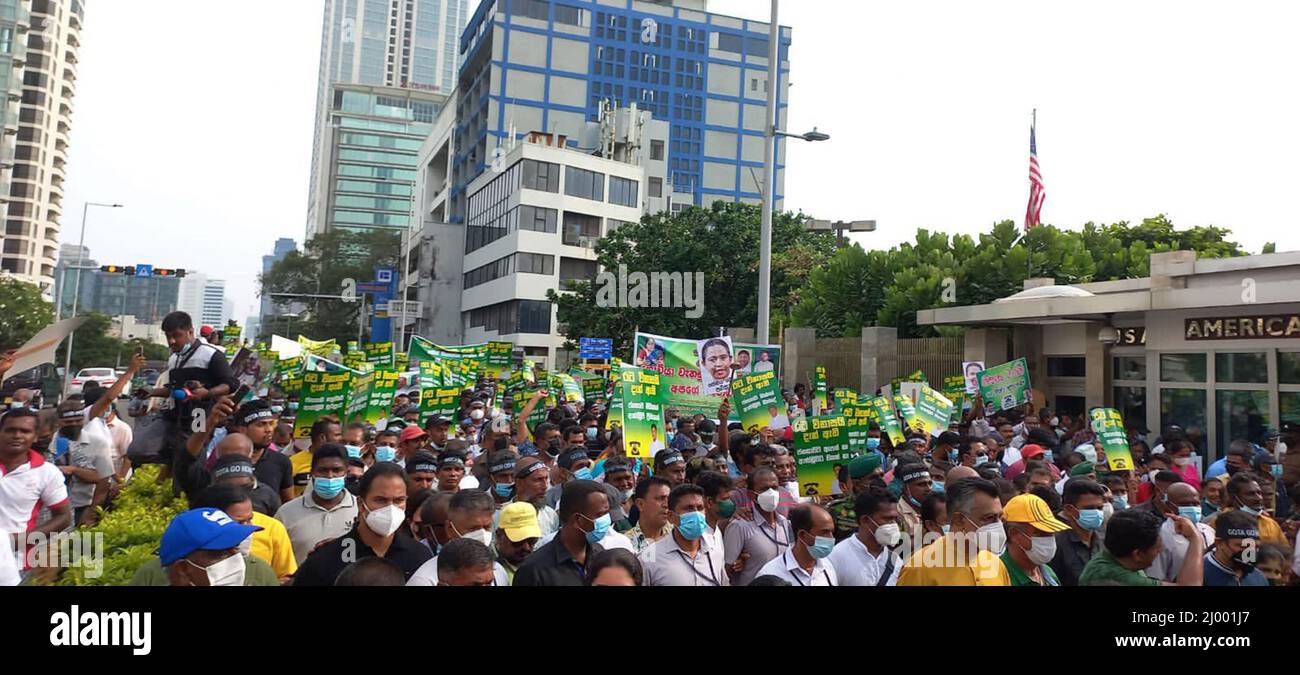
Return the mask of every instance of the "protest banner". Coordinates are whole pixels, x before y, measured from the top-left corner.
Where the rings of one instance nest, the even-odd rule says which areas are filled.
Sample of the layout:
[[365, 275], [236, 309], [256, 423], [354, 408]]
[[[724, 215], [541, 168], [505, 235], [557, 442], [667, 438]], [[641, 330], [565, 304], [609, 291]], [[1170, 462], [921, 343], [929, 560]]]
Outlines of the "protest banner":
[[[633, 356], [629, 364], [657, 372], [661, 377], [662, 402], [665, 407], [676, 407], [682, 415], [704, 414], [711, 419], [716, 415], [721, 397], [730, 396], [730, 388], [723, 387], [714, 395], [709, 395], [702, 387], [698, 351], [699, 341], [692, 339], [682, 339], [638, 332], [635, 337]], [[770, 371], [780, 378], [781, 347], [774, 345], [756, 345], [732, 342], [734, 375], [753, 374]], [[732, 421], [740, 421], [738, 411], [733, 408]], [[618, 366], [611, 361], [611, 372], [618, 372]]]
[[963, 378], [967, 394], [973, 396], [979, 392], [978, 373], [985, 369], [985, 365], [983, 361], [967, 361], [962, 363]]
[[843, 388], [837, 388], [832, 391], [832, 397], [831, 399], [834, 404], [834, 409], [839, 410], [844, 405], [853, 405], [858, 400], [859, 396], [857, 392], [851, 389]]
[[353, 377], [353, 372], [341, 366], [333, 372], [319, 369], [307, 371], [301, 374], [302, 384], [299, 397], [299, 406], [295, 417], [293, 435], [294, 439], [309, 439], [311, 428], [317, 420], [328, 415], [338, 416], [341, 420], [345, 408], [349, 400], [350, 385]]
[[1031, 386], [1026, 358], [1022, 358], [983, 370], [977, 374], [979, 391], [985, 404], [992, 406], [995, 411], [1008, 410], [1029, 403]]
[[905, 441], [905, 437], [896, 413], [891, 403], [891, 398], [883, 396], [879, 396], [869, 399], [882, 432], [888, 435], [895, 448], [901, 448]]
[[924, 386], [921, 391], [915, 406], [915, 414], [921, 431], [931, 436], [936, 436], [947, 430], [950, 422], [954, 406], [953, 402], [928, 386]]
[[236, 324], [229, 324], [222, 329], [221, 339], [224, 345], [234, 344], [238, 346], [242, 340], [242, 328]]
[[335, 352], [339, 350], [335, 339], [323, 341], [317, 341], [308, 339], [300, 335], [297, 341], [305, 352], [324, 358], [328, 358]]
[[734, 362], [732, 342], [729, 336], [709, 337], [696, 343], [696, 352], [700, 355], [699, 382], [702, 393], [712, 396], [725, 396], [730, 390], [730, 383], [734, 373], [733, 366]]
[[376, 369], [387, 368], [395, 368], [395, 358], [394, 343], [390, 341], [378, 343], [365, 343], [364, 348], [365, 362], [372, 364]]
[[1097, 441], [1104, 453], [1109, 471], [1132, 471], [1134, 466], [1124, 422], [1121, 414], [1115, 408], [1095, 407], [1089, 410], [1092, 429], [1096, 435]]
[[807, 418], [796, 429], [794, 435], [794, 456], [798, 478], [800, 496], [807, 497], [830, 496], [835, 488], [839, 468], [847, 464], [853, 457], [848, 439], [847, 418], [841, 415], [825, 415]]
[[920, 430], [921, 423], [916, 412], [915, 406], [909, 398], [895, 393], [893, 400], [894, 408], [899, 416], [905, 429], [916, 432]]
[[606, 392], [606, 382], [604, 378], [598, 377], [586, 377], [581, 380], [583, 400], [589, 403], [594, 402], [603, 402], [607, 399]]
[[781, 397], [775, 373], [770, 370], [755, 374], [740, 376], [731, 383], [732, 401], [733, 407], [738, 409], [742, 425], [747, 432], [753, 434], [764, 428], [783, 429], [791, 425], [786, 412], [786, 407]]
[[513, 350], [514, 346], [512, 342], [495, 341], [487, 343], [485, 364], [482, 368], [486, 376], [493, 378], [499, 378], [502, 372], [511, 369]]
[[620, 386], [622, 394], [623, 441], [627, 456], [635, 458], [652, 459], [657, 452], [664, 449], [663, 416], [660, 398], [661, 390], [661, 375], [655, 371], [639, 368], [625, 368], [620, 375]]
[[363, 420], [370, 424], [375, 424], [389, 416], [396, 389], [401, 376], [399, 371], [389, 368], [381, 368], [374, 371], [374, 376], [366, 406], [363, 412]]
[[362, 420], [368, 405], [375, 379], [375, 374], [372, 370], [354, 375], [350, 384], [350, 389], [347, 402], [341, 420], [344, 424]]
[[567, 403], [574, 403], [583, 401], [582, 388], [570, 374], [558, 372], [551, 372], [548, 378], [548, 383], [550, 388], [561, 394], [563, 401]]
[[818, 365], [814, 367], [813, 380], [813, 395], [818, 404], [819, 410], [824, 410], [827, 408], [828, 394], [827, 374], [824, 366]]
[[876, 413], [868, 397], [858, 397], [851, 400], [845, 398], [837, 402], [837, 412], [846, 418], [847, 440], [851, 449], [856, 452], [865, 451], [871, 423], [879, 424]]

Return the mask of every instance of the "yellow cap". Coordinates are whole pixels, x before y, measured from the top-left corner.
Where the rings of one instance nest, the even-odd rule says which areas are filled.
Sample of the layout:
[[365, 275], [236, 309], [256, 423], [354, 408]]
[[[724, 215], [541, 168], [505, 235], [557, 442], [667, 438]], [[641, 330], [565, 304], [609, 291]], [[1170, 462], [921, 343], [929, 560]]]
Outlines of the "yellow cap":
[[1011, 499], [1003, 509], [1004, 521], [1010, 523], [1028, 523], [1041, 531], [1054, 533], [1067, 531], [1071, 529], [1068, 525], [1057, 519], [1051, 512], [1046, 502], [1038, 496], [1031, 494], [1021, 494]]
[[540, 538], [542, 535], [535, 507], [526, 502], [514, 502], [505, 506], [501, 511], [498, 527], [504, 529], [508, 538], [513, 542], [518, 542], [531, 538]]

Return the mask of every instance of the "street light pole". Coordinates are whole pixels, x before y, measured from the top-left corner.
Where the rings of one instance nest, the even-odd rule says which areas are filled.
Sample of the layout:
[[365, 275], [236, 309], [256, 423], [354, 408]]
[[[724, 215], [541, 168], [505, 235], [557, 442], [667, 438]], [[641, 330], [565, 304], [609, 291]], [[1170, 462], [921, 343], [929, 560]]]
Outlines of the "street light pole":
[[[84, 248], [85, 229], [89, 207], [94, 206], [109, 208], [122, 208], [122, 204], [110, 203], [85, 202], [83, 206], [83, 217], [81, 221], [78, 249], [78, 263], [74, 288], [73, 303], [69, 317], [75, 317], [77, 312], [82, 273], [86, 259]], [[65, 358], [65, 370], [63, 391], [65, 396], [68, 394], [72, 375], [70, 371], [73, 342], [75, 331], [68, 334], [67, 352]]]
[[757, 344], [768, 345], [770, 338], [770, 305], [772, 226], [775, 186], [775, 163], [777, 116], [776, 94], [778, 89], [779, 65], [779, 37], [778, 10], [779, 0], [771, 0], [769, 39], [766, 122], [764, 137], [764, 181], [762, 193], [762, 208], [760, 234], [760, 245], [758, 311], [755, 340]]

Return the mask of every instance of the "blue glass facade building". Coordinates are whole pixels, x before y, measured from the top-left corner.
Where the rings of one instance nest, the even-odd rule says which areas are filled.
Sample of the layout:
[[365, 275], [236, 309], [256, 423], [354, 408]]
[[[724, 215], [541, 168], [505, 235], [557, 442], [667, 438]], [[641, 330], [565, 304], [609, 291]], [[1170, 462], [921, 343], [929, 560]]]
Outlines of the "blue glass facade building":
[[[768, 24], [703, 12], [703, 2], [622, 0], [482, 0], [460, 40], [461, 60], [452, 200], [455, 221], [464, 217], [465, 187], [491, 163], [497, 146], [534, 130], [565, 134], [573, 146], [584, 122], [596, 120], [602, 99], [623, 107], [633, 104], [670, 123], [669, 178], [674, 204], [704, 205], [719, 200], [760, 203], [767, 85]], [[778, 128], [784, 126], [788, 95], [790, 28], [781, 27]], [[784, 142], [778, 139], [777, 204], [783, 183]]]

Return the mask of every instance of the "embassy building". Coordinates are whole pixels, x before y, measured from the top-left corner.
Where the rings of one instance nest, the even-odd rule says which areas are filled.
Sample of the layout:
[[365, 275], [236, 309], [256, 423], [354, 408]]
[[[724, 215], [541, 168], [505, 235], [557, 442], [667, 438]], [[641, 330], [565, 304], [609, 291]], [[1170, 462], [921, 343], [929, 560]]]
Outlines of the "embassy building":
[[1300, 423], [1300, 251], [1215, 259], [1199, 259], [1191, 250], [1152, 254], [1150, 277], [1064, 286], [1047, 279], [1030, 279], [1024, 291], [988, 304], [918, 311], [918, 325], [966, 325], [965, 359], [993, 365], [1024, 356], [1028, 361], [1033, 387], [1045, 393], [1047, 405], [1060, 413], [1079, 414], [1094, 406], [1116, 407], [1130, 427], [1149, 428], [1151, 439], [1166, 425], [1179, 425], [1199, 440], [1198, 452], [1209, 462], [1223, 456], [1232, 440], [1242, 438], [1261, 444], [1266, 434], [1287, 422]]

